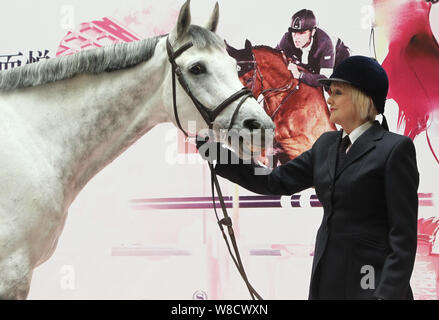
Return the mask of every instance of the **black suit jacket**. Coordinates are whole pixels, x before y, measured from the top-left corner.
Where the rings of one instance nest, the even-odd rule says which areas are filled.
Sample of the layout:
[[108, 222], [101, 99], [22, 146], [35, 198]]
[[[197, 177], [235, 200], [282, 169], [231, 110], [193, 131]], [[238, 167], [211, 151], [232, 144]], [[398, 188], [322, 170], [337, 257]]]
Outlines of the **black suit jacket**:
[[216, 164], [216, 171], [219, 175], [230, 180], [255, 193], [271, 195], [290, 195], [314, 186], [317, 195], [324, 208], [324, 216], [316, 240], [309, 295], [309, 299], [414, 299], [409, 282], [413, 268], [417, 244], [417, 224], [419, 175], [417, 168], [415, 149], [411, 138], [385, 131], [377, 121], [357, 139], [348, 152], [346, 160], [341, 169], [336, 173], [337, 150], [341, 140], [341, 131], [326, 132], [319, 137], [310, 150], [265, 175], [254, 175], [256, 164]]

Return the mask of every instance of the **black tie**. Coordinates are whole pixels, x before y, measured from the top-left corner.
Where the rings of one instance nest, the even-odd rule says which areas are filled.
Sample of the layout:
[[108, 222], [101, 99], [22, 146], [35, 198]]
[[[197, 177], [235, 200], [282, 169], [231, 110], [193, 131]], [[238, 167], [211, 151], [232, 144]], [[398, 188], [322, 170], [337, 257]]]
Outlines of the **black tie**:
[[351, 143], [351, 142], [348, 135], [347, 135], [342, 139], [339, 150], [338, 155], [337, 172], [340, 170], [345, 160], [347, 155], [346, 152], [347, 149]]

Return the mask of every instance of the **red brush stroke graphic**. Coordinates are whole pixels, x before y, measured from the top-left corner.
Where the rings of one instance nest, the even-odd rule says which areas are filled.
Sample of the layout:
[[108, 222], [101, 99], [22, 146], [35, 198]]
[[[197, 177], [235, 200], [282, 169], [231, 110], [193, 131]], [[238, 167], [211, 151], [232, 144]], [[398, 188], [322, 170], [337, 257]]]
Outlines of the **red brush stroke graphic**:
[[[389, 27], [389, 52], [382, 65], [388, 73], [390, 85], [388, 97], [393, 99], [399, 104], [398, 126], [405, 122], [404, 134], [413, 139], [423, 131], [427, 129], [429, 119], [433, 111], [439, 108], [439, 46], [432, 32], [429, 19], [432, 4], [424, 1], [411, 1], [398, 5], [402, 1], [390, 1], [374, 0], [377, 13], [384, 10], [393, 11], [384, 13], [388, 18], [385, 22]], [[395, 5], [383, 8], [393, 2]]]

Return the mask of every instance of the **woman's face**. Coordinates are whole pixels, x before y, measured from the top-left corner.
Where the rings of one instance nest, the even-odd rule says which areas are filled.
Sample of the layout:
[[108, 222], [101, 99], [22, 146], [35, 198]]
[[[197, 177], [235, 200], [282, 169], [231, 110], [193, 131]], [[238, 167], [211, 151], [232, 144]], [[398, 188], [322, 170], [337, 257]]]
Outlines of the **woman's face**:
[[342, 85], [334, 81], [330, 86], [329, 95], [327, 102], [330, 106], [330, 121], [334, 123], [339, 124], [348, 134], [357, 127], [361, 125], [364, 121], [361, 120], [357, 114], [355, 107], [352, 102], [352, 94], [351, 89], [349, 85]]

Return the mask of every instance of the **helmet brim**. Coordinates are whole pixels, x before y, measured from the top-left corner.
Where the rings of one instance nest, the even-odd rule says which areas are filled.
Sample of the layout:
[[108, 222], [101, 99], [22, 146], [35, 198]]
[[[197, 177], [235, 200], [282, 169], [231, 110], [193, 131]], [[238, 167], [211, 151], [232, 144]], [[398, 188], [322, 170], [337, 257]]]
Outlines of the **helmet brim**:
[[330, 86], [332, 82], [341, 82], [346, 83], [352, 85], [352, 83], [351, 82], [344, 79], [338, 78], [324, 78], [322, 79], [318, 79], [318, 82], [322, 84], [326, 87], [328, 87]]
[[311, 27], [296, 29], [294, 29], [290, 27], [289, 26], [288, 31], [291, 33], [303, 32], [308, 30], [312, 30], [317, 27]]

